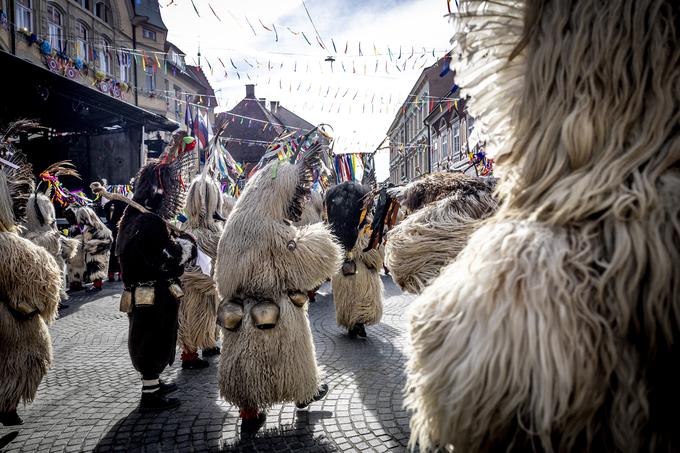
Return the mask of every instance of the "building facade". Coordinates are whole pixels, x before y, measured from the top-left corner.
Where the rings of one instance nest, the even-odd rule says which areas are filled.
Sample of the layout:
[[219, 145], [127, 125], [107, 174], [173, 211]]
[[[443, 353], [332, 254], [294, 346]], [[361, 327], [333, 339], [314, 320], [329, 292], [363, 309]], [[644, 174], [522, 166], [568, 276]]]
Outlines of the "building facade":
[[431, 171], [467, 171], [470, 167], [467, 152], [467, 140], [474, 124], [473, 118], [467, 114], [466, 101], [461, 99], [439, 101], [432, 111], [424, 120], [425, 127], [429, 129]]
[[286, 132], [295, 132], [295, 135], [302, 135], [312, 130], [315, 126], [284, 107], [277, 101], [268, 101], [264, 98], [257, 98], [255, 92], [255, 85], [249, 83], [246, 87], [245, 97], [229, 111], [218, 114], [216, 121], [218, 126], [227, 123], [222, 136], [227, 148], [236, 161], [240, 162], [246, 171], [256, 165], [264, 154], [269, 144], [280, 134]]
[[455, 85], [453, 72], [444, 70], [444, 66], [449, 63], [442, 59], [433, 65], [423, 70], [395, 117], [388, 130], [390, 157], [390, 182], [397, 184], [405, 183], [431, 171], [432, 161], [430, 130], [424, 121], [439, 105], [439, 101], [449, 97]]
[[[85, 85], [90, 86], [123, 101], [182, 124], [186, 102], [200, 105], [212, 120], [216, 101], [212, 88], [199, 66], [186, 65], [184, 54], [175, 46], [167, 41], [168, 30], [162, 19], [158, 2], [151, 0], [0, 0], [0, 49], [65, 76]], [[50, 47], [41, 44], [44, 39]]]

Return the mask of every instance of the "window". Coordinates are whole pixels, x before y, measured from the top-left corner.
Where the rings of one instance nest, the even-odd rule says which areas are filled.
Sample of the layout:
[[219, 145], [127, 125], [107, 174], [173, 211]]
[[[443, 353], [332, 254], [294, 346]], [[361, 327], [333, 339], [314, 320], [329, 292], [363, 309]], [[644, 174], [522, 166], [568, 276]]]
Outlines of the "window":
[[453, 154], [455, 159], [459, 159], [460, 157], [460, 123], [455, 123], [452, 128], [453, 140]]
[[181, 116], [182, 112], [181, 97], [182, 91], [181, 87], [175, 85], [173, 86], [174, 92], [175, 114], [177, 122], [178, 121], [180, 121]]
[[109, 23], [110, 15], [109, 9], [108, 8], [105, 4], [104, 2], [97, 2], [95, 5], [95, 14], [97, 17], [105, 22]]
[[130, 56], [128, 52], [119, 51], [118, 57], [119, 61], [119, 78], [121, 82], [129, 83], [130, 78], [129, 74], [130, 68]]
[[441, 147], [442, 159], [446, 158], [448, 156], [449, 152], [448, 134], [448, 130], [443, 128], [441, 131]]
[[83, 8], [89, 11], [90, 9], [90, 0], [75, 0], [75, 2], [81, 6]]
[[156, 40], [156, 32], [145, 28], [143, 28], [143, 37], [154, 41]]
[[48, 31], [48, 40], [53, 49], [62, 50], [63, 48], [63, 29], [62, 14], [58, 8], [51, 4], [48, 4], [47, 9]]
[[439, 155], [439, 138], [437, 135], [433, 135], [432, 140], [432, 154], [436, 162], [440, 162], [441, 160], [440, 156]]
[[77, 46], [77, 50], [78, 56], [85, 60], [90, 59], [89, 30], [82, 22], [77, 22], [76, 27]]
[[111, 74], [113, 71], [113, 67], [111, 55], [111, 46], [110, 41], [106, 38], [102, 36], [101, 45], [98, 54], [98, 59], [99, 67], [101, 71], [107, 74]]
[[15, 7], [15, 19], [16, 25], [18, 30], [26, 29], [30, 31], [33, 29], [32, 14], [32, 0], [16, 0]]
[[150, 65], [146, 65], [145, 75], [146, 83], [146, 90], [150, 92], [154, 92], [156, 88], [155, 83], [155, 77], [154, 70], [153, 66], [149, 64]]

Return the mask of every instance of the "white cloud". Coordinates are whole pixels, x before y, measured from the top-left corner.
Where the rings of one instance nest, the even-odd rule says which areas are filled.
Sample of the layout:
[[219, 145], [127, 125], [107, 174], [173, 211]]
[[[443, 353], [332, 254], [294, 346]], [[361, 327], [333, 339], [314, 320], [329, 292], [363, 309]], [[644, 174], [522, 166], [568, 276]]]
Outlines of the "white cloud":
[[[442, 53], [431, 54], [432, 49], [447, 50], [451, 29], [445, 17], [445, 3], [436, 0], [392, 1], [308, 0], [306, 4], [327, 47], [324, 51], [316, 42], [315, 34], [300, 0], [282, 0], [262, 2], [229, 2], [222, 0], [193, 0], [202, 16], [197, 17], [189, 0], [175, 0], [175, 4], [162, 8], [164, 21], [169, 29], [169, 39], [187, 53], [190, 62], [195, 58], [199, 45], [203, 56], [202, 65], [220, 99], [220, 110], [229, 109], [244, 97], [248, 73], [256, 85], [256, 96], [278, 101], [312, 123], [327, 123], [332, 126], [337, 142], [336, 150], [343, 152], [363, 152], [373, 150], [380, 144], [398, 108], [419, 75], [421, 65], [433, 63]], [[383, 153], [376, 158], [380, 179], [388, 173], [388, 157]], [[374, 56], [374, 43], [380, 53], [387, 53], [388, 45], [393, 53], [393, 61], [386, 55]], [[259, 20], [268, 28], [275, 24], [280, 41], [275, 42], [275, 34], [264, 29]], [[305, 34], [312, 44], [308, 45], [302, 35], [294, 36], [286, 27]], [[336, 58], [332, 73], [330, 63], [324, 61], [329, 54]], [[407, 58], [406, 72], [399, 72], [395, 66], [396, 61], [401, 67]], [[239, 81], [229, 59], [234, 61], [242, 77]], [[225, 78], [219, 57], [227, 67], [229, 78]], [[244, 58], [254, 65], [259, 62], [259, 68], [251, 68], [245, 63]], [[217, 20], [209, 8], [210, 3], [221, 20]], [[255, 30], [257, 37], [246, 22], [246, 16]], [[364, 57], [358, 56], [359, 41]], [[337, 54], [333, 50], [331, 37], [336, 44]], [[212, 66], [212, 74], [206, 63], [206, 57]], [[423, 46], [429, 51], [421, 58]], [[349, 43], [348, 53], [344, 54], [346, 43]], [[400, 45], [402, 57], [397, 61]], [[386, 61], [389, 74], [384, 73]], [[413, 47], [414, 56], [409, 59]]]

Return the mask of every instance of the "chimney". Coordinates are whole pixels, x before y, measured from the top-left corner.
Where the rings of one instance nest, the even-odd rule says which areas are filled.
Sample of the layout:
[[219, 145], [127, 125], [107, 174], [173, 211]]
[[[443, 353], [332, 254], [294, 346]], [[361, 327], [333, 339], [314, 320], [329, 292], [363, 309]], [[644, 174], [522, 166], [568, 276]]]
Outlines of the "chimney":
[[279, 101], [270, 101], [270, 111], [274, 113], [277, 113], [279, 106]]
[[253, 84], [247, 84], [246, 87], [246, 98], [249, 99], [255, 99], [255, 85]]

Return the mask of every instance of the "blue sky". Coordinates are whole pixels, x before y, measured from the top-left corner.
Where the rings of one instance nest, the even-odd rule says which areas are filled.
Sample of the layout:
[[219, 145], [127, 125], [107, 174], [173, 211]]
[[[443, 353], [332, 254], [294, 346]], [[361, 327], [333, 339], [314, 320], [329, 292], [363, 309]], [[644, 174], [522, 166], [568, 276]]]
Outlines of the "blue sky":
[[[431, 50], [439, 57], [448, 49], [452, 29], [445, 16], [447, 3], [443, 0], [305, 0], [307, 7], [326, 46], [326, 51], [320, 47], [301, 0], [281, 0], [238, 2], [223, 0], [193, 0], [201, 17], [197, 17], [189, 0], [175, 0], [172, 5], [166, 6], [169, 0], [161, 0], [163, 18], [170, 31], [168, 39], [180, 47], [188, 56], [188, 61], [193, 62], [199, 46], [203, 56], [202, 65], [218, 94], [221, 110], [229, 109], [244, 97], [246, 83], [255, 83], [257, 96], [278, 101], [312, 123], [329, 123], [336, 138], [336, 152], [362, 152], [372, 150], [382, 141], [398, 107], [421, 72], [421, 66], [435, 62]], [[380, 180], [388, 174], [388, 163], [383, 152], [377, 159]], [[268, 28], [276, 27], [279, 40], [275, 41], [276, 33], [265, 30], [260, 21]], [[329, 54], [334, 56], [333, 71], [325, 59]], [[227, 78], [218, 57], [227, 65]], [[310, 47], [302, 36], [301, 31], [312, 42]], [[241, 80], [237, 76], [231, 61], [237, 66]], [[208, 5], [215, 10], [221, 21], [214, 16]], [[360, 42], [363, 56], [357, 55]], [[387, 54], [388, 46], [392, 54], [392, 60]], [[380, 55], [374, 55], [374, 45]], [[206, 62], [206, 57], [212, 67], [212, 72]], [[400, 46], [402, 57], [397, 59]], [[255, 36], [246, 18], [255, 30]]]

